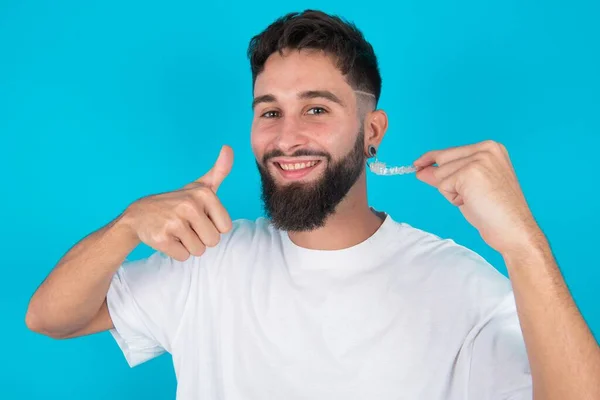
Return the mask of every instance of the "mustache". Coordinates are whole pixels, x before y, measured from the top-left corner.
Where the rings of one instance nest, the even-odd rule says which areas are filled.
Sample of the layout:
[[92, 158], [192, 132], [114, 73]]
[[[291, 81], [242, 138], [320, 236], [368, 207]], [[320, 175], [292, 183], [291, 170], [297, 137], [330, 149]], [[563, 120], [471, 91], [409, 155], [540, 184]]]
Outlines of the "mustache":
[[269, 159], [276, 157], [299, 157], [303, 156], [308, 157], [308, 156], [323, 157], [328, 161], [332, 160], [330, 154], [325, 152], [317, 151], [306, 149], [300, 149], [291, 154], [285, 154], [282, 150], [278, 149], [273, 150], [268, 152], [263, 155], [263, 164], [266, 164]]

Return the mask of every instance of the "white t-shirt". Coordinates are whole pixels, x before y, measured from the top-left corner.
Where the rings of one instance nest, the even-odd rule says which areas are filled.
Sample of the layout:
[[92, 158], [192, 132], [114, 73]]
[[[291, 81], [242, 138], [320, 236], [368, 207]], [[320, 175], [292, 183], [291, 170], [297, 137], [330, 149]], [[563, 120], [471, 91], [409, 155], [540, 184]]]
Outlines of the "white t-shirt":
[[342, 250], [330, 251], [305, 249], [293, 244], [286, 232], [276, 230], [267, 219], [235, 220], [233, 230], [222, 236], [219, 245], [181, 263], [157, 252], [145, 259], [125, 263], [114, 275], [106, 300], [115, 328], [111, 332], [132, 368], [167, 351], [172, 355], [178, 384], [177, 399], [269, 400], [438, 399], [532, 399], [531, 376], [510, 282], [477, 254], [452, 241], [395, 221], [388, 214], [377, 232], [361, 244]]

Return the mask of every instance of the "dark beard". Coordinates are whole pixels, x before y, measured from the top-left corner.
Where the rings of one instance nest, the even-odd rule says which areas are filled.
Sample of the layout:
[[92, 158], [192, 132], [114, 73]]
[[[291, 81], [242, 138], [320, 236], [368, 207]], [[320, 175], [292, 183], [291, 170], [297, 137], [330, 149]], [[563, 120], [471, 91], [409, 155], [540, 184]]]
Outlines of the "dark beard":
[[278, 151], [272, 152], [265, 156], [262, 165], [257, 160], [257, 166], [261, 177], [263, 209], [275, 228], [286, 231], [310, 231], [324, 226], [328, 216], [334, 213], [336, 207], [347, 194], [362, 173], [365, 166], [364, 143], [364, 132], [361, 128], [353, 148], [344, 158], [332, 164], [329, 154], [304, 151], [295, 152], [292, 156], [304, 156], [311, 155], [323, 156], [327, 158], [328, 165], [320, 179], [314, 182], [307, 183], [295, 182], [282, 186], [278, 186], [272, 176], [264, 166], [269, 158], [284, 155]]

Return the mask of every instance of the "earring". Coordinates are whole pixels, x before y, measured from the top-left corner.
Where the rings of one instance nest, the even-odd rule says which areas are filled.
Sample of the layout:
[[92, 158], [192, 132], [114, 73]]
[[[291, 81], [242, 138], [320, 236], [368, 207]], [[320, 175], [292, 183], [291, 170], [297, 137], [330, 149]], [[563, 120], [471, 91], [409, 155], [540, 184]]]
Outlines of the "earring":
[[369, 158], [375, 157], [377, 152], [376, 148], [372, 145], [369, 145], [368, 148], [368, 152]]

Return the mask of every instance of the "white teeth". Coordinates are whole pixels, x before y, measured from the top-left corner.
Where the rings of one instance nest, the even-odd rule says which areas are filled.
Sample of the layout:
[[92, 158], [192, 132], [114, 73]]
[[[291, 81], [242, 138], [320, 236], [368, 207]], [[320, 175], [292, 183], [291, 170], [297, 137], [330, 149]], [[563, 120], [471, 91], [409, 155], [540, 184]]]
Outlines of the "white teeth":
[[287, 170], [297, 170], [311, 167], [317, 164], [319, 162], [317, 161], [311, 161], [309, 162], [303, 163], [287, 164], [279, 163], [282, 169]]

